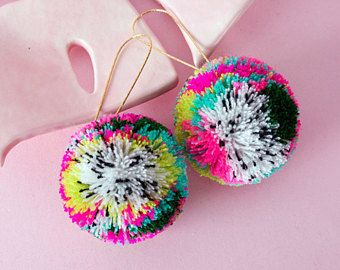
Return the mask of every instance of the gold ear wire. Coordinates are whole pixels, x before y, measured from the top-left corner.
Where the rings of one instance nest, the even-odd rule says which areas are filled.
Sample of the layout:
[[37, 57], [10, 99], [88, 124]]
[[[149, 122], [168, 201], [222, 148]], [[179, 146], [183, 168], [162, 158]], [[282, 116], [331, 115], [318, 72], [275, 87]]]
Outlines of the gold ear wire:
[[108, 91], [111, 85], [112, 80], [113, 76], [115, 70], [121, 54], [128, 43], [136, 39], [140, 40], [141, 37], [147, 38], [149, 42], [149, 43], [143, 41], [144, 45], [145, 44], [149, 47], [148, 52], [144, 61], [142, 65], [137, 74], [137, 75], [129, 89], [124, 99], [117, 110], [116, 109], [116, 114], [118, 114], [122, 109], [130, 95], [141, 75], [150, 57], [151, 52], [153, 48], [153, 44], [152, 40], [149, 35], [145, 34], [135, 34], [123, 42], [119, 48], [117, 53], [114, 58], [113, 64], [112, 64], [108, 79], [107, 79], [102, 97], [95, 118], [96, 122], [97, 121], [103, 106]]
[[[203, 58], [206, 62], [210, 62], [208, 58], [204, 53], [198, 42], [184, 25], [180, 20], [168, 11], [167, 11], [163, 9], [151, 9], [146, 11], [145, 11], [138, 15], [133, 22], [132, 26], [132, 30], [134, 34], [138, 34], [136, 32], [136, 26], [139, 21], [146, 15], [150, 13], [162, 13], [168, 15], [183, 32], [188, 36], [195, 46]], [[155, 50], [168, 57], [178, 62], [196, 70], [198, 69], [197, 67], [174, 56], [165, 52], [165, 51], [157, 47], [154, 47]]]

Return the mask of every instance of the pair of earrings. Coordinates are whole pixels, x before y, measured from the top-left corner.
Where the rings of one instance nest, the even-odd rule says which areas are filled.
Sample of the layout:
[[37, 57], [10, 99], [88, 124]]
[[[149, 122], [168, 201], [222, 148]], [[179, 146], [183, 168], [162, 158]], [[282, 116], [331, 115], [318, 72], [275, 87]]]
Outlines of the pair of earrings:
[[[187, 186], [186, 167], [182, 149], [192, 165], [201, 175], [206, 176], [224, 185], [238, 186], [251, 183], [258, 183], [283, 166], [295, 148], [300, 125], [298, 107], [287, 81], [269, 66], [253, 58], [239, 57], [224, 57], [209, 61], [196, 41], [180, 21], [165, 10], [153, 9], [140, 14], [133, 23], [134, 35], [121, 46], [114, 61], [95, 121], [85, 126], [74, 135], [64, 156], [60, 178], [60, 193], [72, 221], [98, 238], [118, 244], [135, 243], [154, 236], [170, 225], [181, 211], [187, 196]], [[167, 128], [151, 119], [140, 115], [132, 114], [119, 114], [143, 70], [153, 48], [177, 61], [197, 69], [186, 82], [178, 97], [175, 112], [175, 139]], [[160, 12], [168, 14], [194, 43], [207, 63], [198, 69], [152, 45], [152, 41], [146, 34], [136, 34], [135, 24], [145, 15], [152, 12]], [[121, 106], [116, 113], [98, 118], [116, 66], [121, 52], [127, 43], [134, 39], [138, 39], [148, 45], [149, 50], [145, 61]]]

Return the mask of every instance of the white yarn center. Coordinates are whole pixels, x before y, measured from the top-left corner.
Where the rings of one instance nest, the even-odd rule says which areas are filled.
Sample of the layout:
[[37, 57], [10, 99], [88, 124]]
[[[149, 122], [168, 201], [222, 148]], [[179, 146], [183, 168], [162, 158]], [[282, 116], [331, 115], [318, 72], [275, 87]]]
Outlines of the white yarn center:
[[129, 202], [136, 210], [139, 210], [143, 204], [151, 200], [156, 200], [160, 199], [159, 191], [165, 184], [166, 173], [157, 165], [156, 161], [158, 154], [148, 146], [144, 146], [132, 147], [131, 143], [127, 138], [115, 137], [109, 146], [103, 142], [95, 147], [91, 145], [91, 148], [86, 148], [79, 146], [79, 150], [86, 152], [81, 155], [83, 161], [78, 164], [80, 175], [80, 182], [89, 185], [87, 189], [81, 190], [84, 200], [90, 200], [96, 203], [101, 201], [101, 205], [111, 204], [111, 208], [118, 210], [119, 205]]
[[282, 144], [279, 137], [275, 136], [275, 131], [278, 127], [270, 123], [269, 112], [266, 106], [268, 99], [266, 95], [257, 93], [255, 87], [249, 87], [247, 83], [243, 83], [240, 89], [226, 89], [225, 94], [219, 95], [213, 109], [206, 107], [202, 108], [202, 115], [209, 119], [204, 128], [214, 133], [218, 145], [224, 148], [228, 154], [227, 160], [233, 171], [230, 177], [247, 182], [251, 182], [257, 179], [261, 179], [265, 177], [274, 169], [285, 163], [287, 159], [286, 151], [288, 151], [289, 145]]

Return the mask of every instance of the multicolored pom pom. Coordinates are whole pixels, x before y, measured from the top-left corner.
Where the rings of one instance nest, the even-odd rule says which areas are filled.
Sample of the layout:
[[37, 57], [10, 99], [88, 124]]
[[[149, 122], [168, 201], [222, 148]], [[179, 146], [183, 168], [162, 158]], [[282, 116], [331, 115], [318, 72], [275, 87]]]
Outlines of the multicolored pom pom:
[[300, 123], [298, 106], [286, 79], [274, 71], [271, 67], [256, 59], [243, 57], [225, 57], [209, 62], [188, 79], [179, 95], [175, 111], [175, 133], [179, 144], [185, 147], [189, 160], [193, 166], [201, 175], [206, 176], [222, 184], [235, 186], [258, 183], [263, 179], [268, 177], [285, 164], [296, 145]]
[[180, 148], [168, 129], [162, 125], [148, 118], [133, 114], [122, 114], [120, 115], [109, 115], [91, 123], [84, 127], [73, 136], [63, 159], [60, 177], [60, 193], [65, 205], [63, 205], [73, 222], [77, 223], [82, 229], [91, 233], [97, 238], [117, 244], [135, 243], [154, 236], [173, 223], [174, 219], [180, 213], [187, 196], [187, 182], [185, 161]]

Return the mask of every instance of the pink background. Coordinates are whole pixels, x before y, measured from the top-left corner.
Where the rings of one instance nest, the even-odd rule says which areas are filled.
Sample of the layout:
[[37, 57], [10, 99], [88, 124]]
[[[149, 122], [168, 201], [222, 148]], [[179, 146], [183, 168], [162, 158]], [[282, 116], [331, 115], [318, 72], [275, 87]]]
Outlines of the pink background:
[[[275, 269], [340, 269], [340, 165], [340, 99], [338, 79], [340, 75], [340, 0], [256, 0], [239, 22], [232, 27], [214, 53], [213, 57], [229, 54], [252, 56], [262, 59], [275, 67], [289, 79], [301, 106], [302, 131], [297, 151], [285, 168], [260, 185], [237, 188], [226, 188], [200, 177], [189, 168], [190, 196], [183, 213], [174, 225], [154, 239], [136, 245], [117, 247], [104, 243], [81, 231], [71, 223], [63, 211], [58, 192], [58, 178], [60, 162], [70, 135], [75, 131], [75, 127], [34, 138], [18, 145], [9, 155], [4, 167], [0, 169], [1, 226], [0, 235], [0, 269], [65, 269]], [[176, 96], [184, 80], [192, 72], [188, 68], [175, 64], [181, 80], [177, 88], [160, 97], [131, 110], [153, 117], [172, 128], [172, 112]], [[176, 27], [166, 18], [156, 17], [147, 21], [167, 49], [187, 60], [191, 59], [190, 52]], [[132, 0], [133, 4], [140, 10], [157, 6], [152, 0]], [[10, 1], [1, 0], [0, 5]], [[167, 30], [162, 27], [166, 22]], [[91, 80], [83, 80], [89, 84]]]

